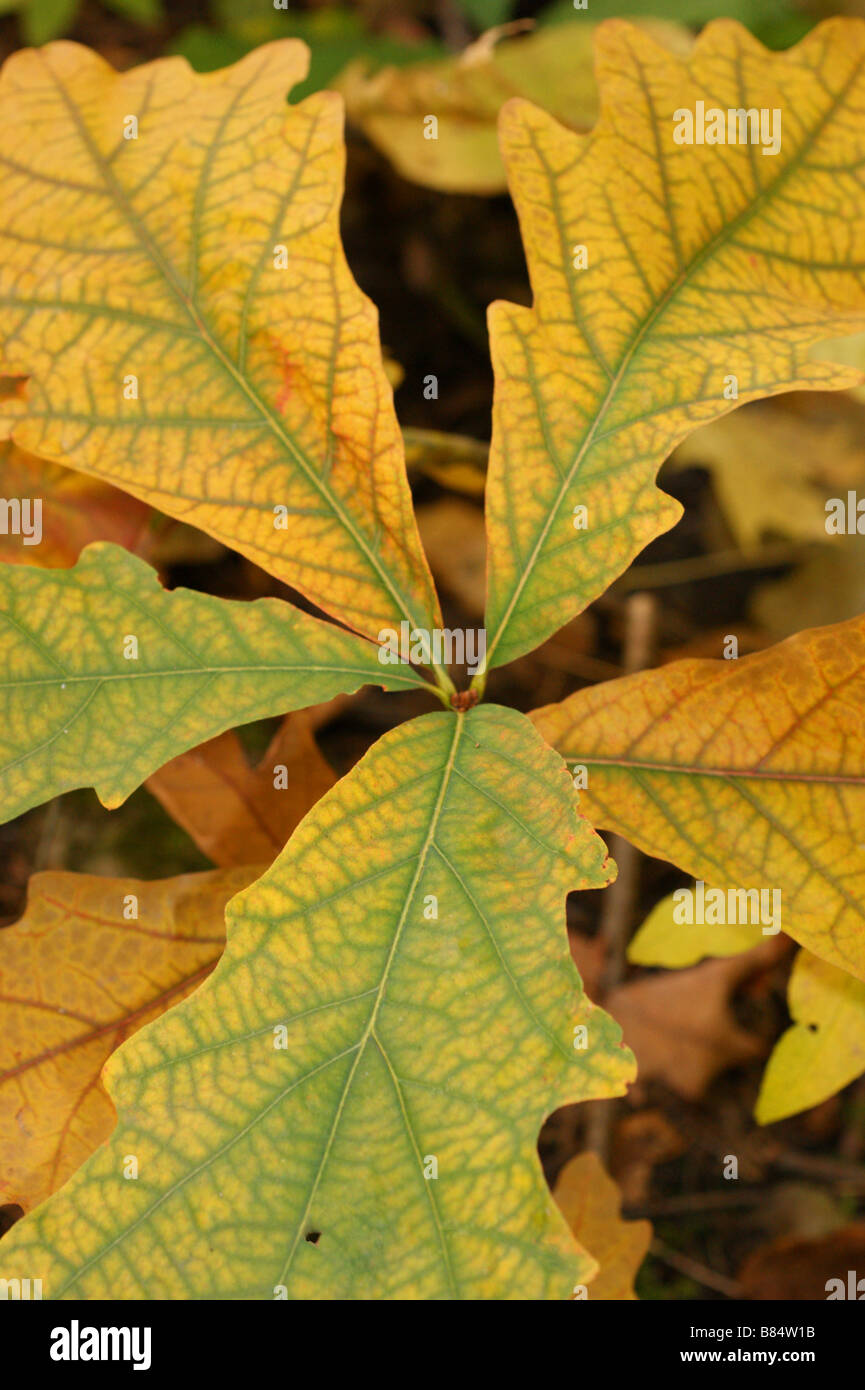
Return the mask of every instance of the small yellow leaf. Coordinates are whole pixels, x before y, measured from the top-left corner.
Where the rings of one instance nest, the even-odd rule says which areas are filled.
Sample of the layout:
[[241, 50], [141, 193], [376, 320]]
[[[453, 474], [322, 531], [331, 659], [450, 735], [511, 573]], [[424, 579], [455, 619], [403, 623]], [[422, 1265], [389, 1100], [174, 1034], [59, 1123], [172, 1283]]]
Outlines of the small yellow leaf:
[[701, 923], [683, 923], [675, 920], [676, 899], [672, 893], [654, 907], [628, 946], [627, 957], [633, 964], [677, 969], [695, 964], [705, 957], [725, 957], [745, 951], [765, 940], [760, 925], [728, 923], [721, 925]]
[[161, 58], [118, 75], [97, 55], [67, 41], [13, 54], [0, 75], [0, 164], [4, 171], [0, 221], [0, 277], [5, 375], [29, 377], [25, 399], [5, 401], [0, 413], [22, 449], [97, 477], [219, 538], [367, 636], [405, 618], [426, 629], [437, 626], [437, 603], [415, 528], [391, 389], [383, 369], [375, 309], [357, 287], [342, 252], [338, 223], [344, 161], [341, 99], [324, 91], [288, 107], [286, 92], [307, 73], [307, 49], [295, 40], [264, 45], [225, 71], [197, 76], [180, 57]]
[[[675, 524], [682, 508], [654, 485], [660, 463], [690, 431], [743, 403], [786, 390], [847, 387], [862, 379], [853, 369], [812, 361], [808, 349], [819, 339], [859, 331], [865, 324], [865, 185], [860, 177], [864, 153], [865, 22], [828, 20], [788, 53], [771, 54], [732, 21], [719, 20], [703, 30], [690, 61], [681, 61], [621, 20], [601, 25], [595, 39], [602, 114], [590, 136], [576, 135], [524, 100], [507, 102], [499, 118], [502, 146], [527, 256], [533, 295], [532, 308], [498, 302], [489, 311], [496, 385], [487, 497], [489, 552], [487, 620], [489, 666], [498, 666], [537, 646], [604, 591], [649, 541]], [[746, 108], [781, 113], [763, 142], [679, 143], [679, 112], [695, 114], [704, 107], [727, 114]]]
[[60, 872], [38, 873], [30, 879], [27, 910], [19, 922], [0, 932], [0, 1203], [15, 1203], [28, 1210], [54, 1192], [112, 1132], [116, 1113], [100, 1080], [101, 1068], [121, 1042], [195, 989], [215, 965], [225, 944], [224, 910], [227, 900], [253, 880], [256, 870], [236, 869], [147, 882]]
[[586, 1283], [588, 1301], [618, 1301], [635, 1299], [634, 1280], [651, 1242], [652, 1228], [648, 1220], [624, 1221], [621, 1217], [621, 1196], [615, 1182], [610, 1178], [596, 1154], [585, 1152], [575, 1156], [560, 1170], [553, 1191], [553, 1195], [576, 1239], [598, 1262], [599, 1272]]
[[[717, 887], [778, 893], [780, 929], [825, 960], [865, 980], [865, 617], [805, 632], [777, 646], [737, 661], [686, 660], [586, 689], [531, 715], [540, 732], [570, 764], [584, 766], [588, 777], [579, 804], [592, 823], [615, 830], [650, 855], [673, 862], [695, 878]], [[769, 896], [761, 924], [774, 917], [775, 897]]]
[[794, 1023], [779, 1039], [767, 1064], [755, 1109], [755, 1118], [762, 1124], [772, 1123], [822, 1103], [865, 1071], [865, 984], [804, 950], [796, 956], [788, 987], [788, 1006]]
[[404, 428], [403, 433], [405, 442], [406, 460], [409, 470], [415, 469], [432, 479], [446, 489], [478, 498], [484, 493], [489, 445], [469, 437], [430, 430]]

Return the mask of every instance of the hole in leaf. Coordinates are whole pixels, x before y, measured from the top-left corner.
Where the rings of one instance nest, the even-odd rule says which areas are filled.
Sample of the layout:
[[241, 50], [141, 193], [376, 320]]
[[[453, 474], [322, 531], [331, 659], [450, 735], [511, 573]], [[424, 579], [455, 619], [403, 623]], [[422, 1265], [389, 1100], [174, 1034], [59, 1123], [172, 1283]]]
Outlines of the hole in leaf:
[[313, 1230], [311, 1230], [306, 1233], [305, 1240], [313, 1244], [317, 1244], [320, 1238], [321, 1232]]

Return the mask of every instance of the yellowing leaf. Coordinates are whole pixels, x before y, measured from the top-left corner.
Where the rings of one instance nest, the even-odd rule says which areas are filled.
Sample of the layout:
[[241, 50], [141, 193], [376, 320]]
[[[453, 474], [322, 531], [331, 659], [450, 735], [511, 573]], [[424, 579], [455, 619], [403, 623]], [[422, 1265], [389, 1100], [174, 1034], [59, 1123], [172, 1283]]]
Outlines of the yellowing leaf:
[[382, 365], [375, 310], [353, 281], [340, 245], [338, 223], [344, 159], [341, 101], [334, 93], [319, 93], [289, 108], [286, 90], [306, 74], [307, 50], [287, 39], [261, 48], [223, 72], [197, 75], [177, 56], [116, 73], [98, 56], [65, 41], [11, 56], [0, 79], [0, 144], [4, 191], [0, 211], [0, 304], [4, 326], [3, 373], [30, 377], [26, 400], [6, 401], [2, 413], [21, 448], [102, 479], [219, 538], [368, 636], [406, 617], [426, 629], [437, 625], [437, 604], [416, 532], [390, 387]]
[[587, 1152], [576, 1155], [564, 1165], [556, 1180], [553, 1195], [576, 1239], [598, 1261], [599, 1271], [587, 1284], [588, 1301], [622, 1301], [635, 1299], [634, 1280], [651, 1242], [652, 1228], [648, 1221], [623, 1221], [620, 1214], [621, 1196], [615, 1183], [608, 1175], [596, 1153]]
[[[403, 66], [387, 66], [369, 76], [364, 59], [353, 62], [330, 84], [344, 96], [348, 116], [391, 161], [402, 176], [426, 186], [450, 192], [493, 194], [506, 189], [506, 176], [498, 146], [496, 120], [502, 104], [517, 94], [540, 103], [566, 125], [579, 130], [589, 129], [597, 115], [597, 90], [593, 72], [592, 41], [597, 25], [585, 21], [540, 30], [525, 37], [504, 39], [495, 45], [488, 34], [457, 56]], [[691, 43], [689, 31], [671, 23], [648, 21], [639, 28], [682, 53]], [[438, 125], [433, 139], [424, 119], [434, 113]]]
[[865, 984], [806, 951], [798, 952], [788, 986], [788, 1005], [794, 1022], [777, 1043], [766, 1066], [754, 1113], [759, 1123], [766, 1125], [822, 1103], [865, 1071]]
[[254, 878], [254, 870], [236, 870], [183, 876], [152, 883], [56, 872], [37, 874], [30, 880], [27, 911], [18, 923], [0, 932], [0, 1202], [31, 1208], [57, 1189], [111, 1133], [116, 1114], [100, 1079], [101, 1068], [121, 1042], [195, 989], [214, 966], [224, 946], [224, 903]]
[[149, 566], [117, 547], [100, 543], [88, 547], [71, 570], [42, 570], [0, 565], [0, 804], [4, 820], [73, 787], [93, 786], [105, 806], [117, 807], [146, 776], [181, 751], [233, 725], [317, 703], [370, 682], [392, 690], [427, 685], [414, 668], [383, 666], [374, 645], [272, 598], [238, 603], [184, 590], [165, 593]]
[[[595, 46], [602, 112], [591, 136], [575, 135], [523, 100], [508, 102], [500, 117], [501, 141], [527, 256], [534, 300], [532, 309], [499, 302], [489, 311], [496, 386], [487, 499], [488, 552], [488, 665], [500, 665], [537, 646], [606, 589], [644, 546], [676, 521], [682, 508], [654, 485], [661, 461], [691, 430], [729, 411], [734, 383], [739, 404], [785, 390], [848, 386], [859, 379], [854, 370], [809, 360], [809, 346], [819, 338], [855, 331], [865, 323], [865, 188], [859, 175], [864, 157], [865, 23], [829, 21], [784, 55], [771, 54], [733, 22], [721, 20], [704, 29], [689, 62], [679, 61], [629, 25], [614, 20], [598, 29]], [[696, 111], [698, 101], [713, 109], [763, 108], [782, 112], [781, 150], [767, 158], [755, 144], [676, 144], [674, 111]]]
[[149, 777], [146, 786], [167, 811], [192, 837], [199, 848], [220, 866], [270, 862], [283, 847], [296, 825], [336, 779], [317, 747], [305, 713], [298, 711], [284, 719], [256, 768], [250, 766], [240, 740], [231, 730], [197, 748], [181, 754]]
[[633, 964], [677, 969], [695, 964], [705, 957], [723, 957], [737, 954], [760, 944], [765, 938], [760, 925], [728, 923], [722, 925], [701, 923], [684, 923], [676, 921], [674, 915], [677, 903], [672, 893], [654, 907], [628, 946], [627, 957]]
[[780, 928], [826, 961], [865, 979], [865, 617], [835, 626], [809, 631], [765, 651], [734, 661], [687, 660], [587, 689], [532, 715], [537, 728], [570, 764], [586, 766], [589, 781], [580, 805], [593, 824], [612, 828], [649, 854], [669, 861], [714, 887], [781, 891]]
[[[423, 716], [388, 733], [309, 813], [269, 872], [228, 907], [228, 947], [216, 971], [195, 995], [116, 1053], [105, 1075], [120, 1118], [114, 1137], [58, 1193], [0, 1242], [0, 1275], [41, 1277], [46, 1298], [565, 1298], [595, 1267], [575, 1246], [544, 1182], [535, 1146], [544, 1115], [565, 1102], [620, 1093], [632, 1073], [615, 1024], [583, 997], [567, 948], [563, 902], [569, 889], [601, 885], [608, 879], [603, 845], [576, 811], [565, 770], [522, 715], [494, 706]], [[138, 1180], [123, 1180], [123, 1158], [138, 1156]]]

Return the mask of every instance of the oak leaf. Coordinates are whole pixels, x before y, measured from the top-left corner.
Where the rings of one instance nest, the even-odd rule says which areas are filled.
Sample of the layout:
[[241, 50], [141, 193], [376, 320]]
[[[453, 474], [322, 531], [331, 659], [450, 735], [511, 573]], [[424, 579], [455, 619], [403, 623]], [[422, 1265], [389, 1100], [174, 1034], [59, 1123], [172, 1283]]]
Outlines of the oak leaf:
[[215, 965], [224, 946], [224, 907], [229, 898], [249, 884], [257, 872], [249, 868], [189, 875], [149, 883], [62, 872], [38, 873], [30, 879], [26, 913], [18, 922], [0, 932], [0, 1201], [29, 1209], [54, 1192], [111, 1133], [116, 1112], [100, 1079], [101, 1067], [123, 1041], [196, 988]]
[[0, 160], [5, 175], [0, 224], [0, 302], [5, 326], [1, 374], [29, 378], [25, 399], [5, 400], [0, 415], [20, 448], [111, 484], [217, 537], [369, 637], [404, 618], [428, 629], [438, 624], [438, 606], [416, 531], [391, 389], [383, 370], [375, 309], [357, 287], [342, 252], [338, 222], [344, 160], [341, 100], [324, 91], [290, 107], [285, 94], [307, 72], [308, 54], [302, 42], [285, 40], [264, 46], [224, 71], [197, 76], [180, 57], [162, 58], [118, 75], [97, 54], [65, 41], [9, 57], [0, 77]]
[[765, 651], [734, 661], [684, 660], [581, 691], [532, 715], [537, 728], [570, 764], [587, 769], [580, 805], [593, 824], [615, 830], [648, 854], [674, 863], [695, 878], [719, 887], [780, 892], [780, 929], [823, 959], [865, 980], [865, 699], [865, 617], [803, 633]]
[[[56, 1195], [13, 1228], [0, 1247], [4, 1278], [26, 1267], [52, 1298], [565, 1298], [595, 1267], [573, 1242], [546, 1188], [535, 1147], [541, 1120], [562, 1103], [621, 1093], [632, 1072], [615, 1024], [584, 998], [567, 949], [563, 904], [569, 889], [603, 885], [609, 876], [602, 843], [575, 811], [569, 779], [522, 714], [486, 704], [465, 715], [427, 714], [386, 734], [305, 818], [272, 868], [229, 906], [227, 948], [213, 976], [190, 998], [114, 1055], [105, 1076], [120, 1117], [115, 1135]], [[124, 1181], [121, 1163], [130, 1153], [138, 1156], [138, 1181]]]
[[620, 1217], [621, 1193], [595, 1153], [585, 1152], [570, 1159], [559, 1172], [553, 1190], [553, 1195], [577, 1241], [598, 1261], [599, 1271], [587, 1284], [588, 1301], [619, 1301], [635, 1299], [634, 1280], [650, 1244], [652, 1229], [648, 1221], [625, 1221]]
[[234, 602], [187, 590], [163, 591], [152, 569], [119, 547], [98, 543], [86, 548], [73, 570], [40, 570], [0, 565], [0, 792], [4, 820], [73, 787], [94, 786], [104, 806], [117, 807], [149, 774], [179, 752], [235, 724], [317, 703], [370, 682], [391, 690], [427, 686], [414, 667], [382, 665], [372, 643], [274, 599]]
[[[772, 55], [733, 21], [718, 20], [702, 31], [690, 60], [681, 61], [628, 24], [610, 20], [594, 38], [601, 112], [591, 135], [574, 134], [524, 99], [513, 99], [500, 112], [500, 139], [528, 261], [533, 307], [497, 302], [489, 312], [496, 385], [486, 507], [489, 545], [487, 618], [489, 666], [498, 666], [535, 647], [601, 594], [651, 540], [676, 523], [682, 508], [654, 485], [658, 466], [687, 434], [740, 404], [784, 391], [851, 386], [861, 378], [853, 369], [812, 360], [809, 349], [818, 340], [860, 331], [865, 321], [865, 189], [858, 173], [865, 154], [865, 127], [858, 118], [864, 91], [865, 24], [828, 20], [787, 53]], [[767, 158], [751, 143], [678, 143], [675, 115], [710, 100], [713, 111], [756, 108], [782, 112], [781, 148]]]

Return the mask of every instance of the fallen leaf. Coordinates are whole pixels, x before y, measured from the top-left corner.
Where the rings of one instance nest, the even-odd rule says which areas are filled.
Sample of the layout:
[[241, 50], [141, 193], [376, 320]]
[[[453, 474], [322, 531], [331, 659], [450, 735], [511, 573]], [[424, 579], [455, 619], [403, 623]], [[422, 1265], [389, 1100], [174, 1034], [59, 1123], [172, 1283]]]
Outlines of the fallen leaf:
[[776, 640], [782, 640], [808, 627], [819, 627], [853, 619], [865, 611], [865, 547], [860, 536], [837, 535], [831, 538], [831, 543], [820, 546], [813, 554], [797, 565], [793, 573], [779, 580], [762, 584], [751, 599], [750, 609], [756, 620]]
[[761, 926], [748, 924], [711, 925], [696, 923], [691, 924], [676, 922], [674, 916], [676, 901], [672, 893], [654, 907], [629, 944], [626, 958], [633, 964], [677, 969], [693, 965], [705, 957], [721, 958], [739, 954], [765, 941]]
[[188, 752], [178, 755], [149, 778], [145, 784], [164, 808], [191, 836], [197, 845], [217, 866], [270, 862], [279, 853], [297, 824], [336, 780], [314, 741], [306, 711], [299, 711], [285, 717], [257, 767], [251, 767], [236, 732], [230, 730]]
[[738, 544], [744, 549], [756, 548], [768, 535], [783, 536], [796, 540], [813, 540], [831, 545], [834, 539], [826, 534], [826, 501], [865, 482], [865, 406], [839, 392], [789, 395], [748, 405], [698, 430], [679, 445], [667, 467], [703, 466], [710, 470], [718, 504]]
[[621, 1195], [615, 1183], [608, 1175], [596, 1153], [586, 1152], [575, 1156], [560, 1171], [553, 1190], [553, 1195], [576, 1239], [598, 1261], [599, 1271], [587, 1283], [588, 1301], [635, 1300], [634, 1280], [650, 1244], [652, 1229], [648, 1221], [624, 1221], [621, 1217]]
[[414, 470], [420, 472], [448, 490], [476, 498], [483, 497], [486, 480], [486, 469], [489, 445], [465, 436], [427, 430], [404, 428], [406, 462], [410, 472]]
[[761, 1040], [739, 1026], [731, 1008], [731, 998], [744, 980], [761, 969], [767, 957], [766, 946], [726, 959], [712, 960], [689, 969], [631, 981], [611, 991], [603, 1003], [622, 1028], [624, 1039], [636, 1056], [640, 1083], [656, 1079], [687, 1100], [699, 1099], [715, 1076], [728, 1069], [754, 1060], [766, 1052]]
[[[738, 1277], [746, 1298], [759, 1301], [811, 1301], [826, 1300], [832, 1290], [826, 1287], [830, 1280], [840, 1280], [845, 1291], [849, 1288], [849, 1271], [865, 1270], [865, 1223], [854, 1223], [819, 1238], [804, 1240], [781, 1238], [751, 1254], [745, 1262]], [[854, 1291], [844, 1296], [859, 1299], [865, 1294], [865, 1283], [860, 1291], [855, 1288], [859, 1275], [853, 1274]]]
[[433, 571], [442, 589], [458, 600], [469, 616], [480, 617], [484, 612], [485, 588], [486, 541], [482, 510], [458, 498], [444, 498], [418, 507], [418, 524], [422, 540]]
[[102, 1066], [123, 1041], [194, 990], [215, 966], [225, 941], [224, 908], [229, 899], [252, 881], [259, 870], [247, 868], [189, 875], [151, 882], [60, 872], [37, 873], [30, 878], [26, 914], [16, 923], [0, 931], [0, 1201], [30, 1209], [54, 1192], [111, 1133], [116, 1112], [100, 1079]]
[[15, 498], [39, 502], [39, 536], [36, 544], [25, 544], [22, 535], [6, 531], [0, 532], [0, 561], [51, 567], [66, 567], [75, 563], [82, 549], [93, 540], [112, 541], [143, 557], [150, 557], [155, 537], [150, 525], [152, 511], [144, 503], [108, 485], [28, 454], [10, 442], [0, 442], [0, 483], [4, 499]]

